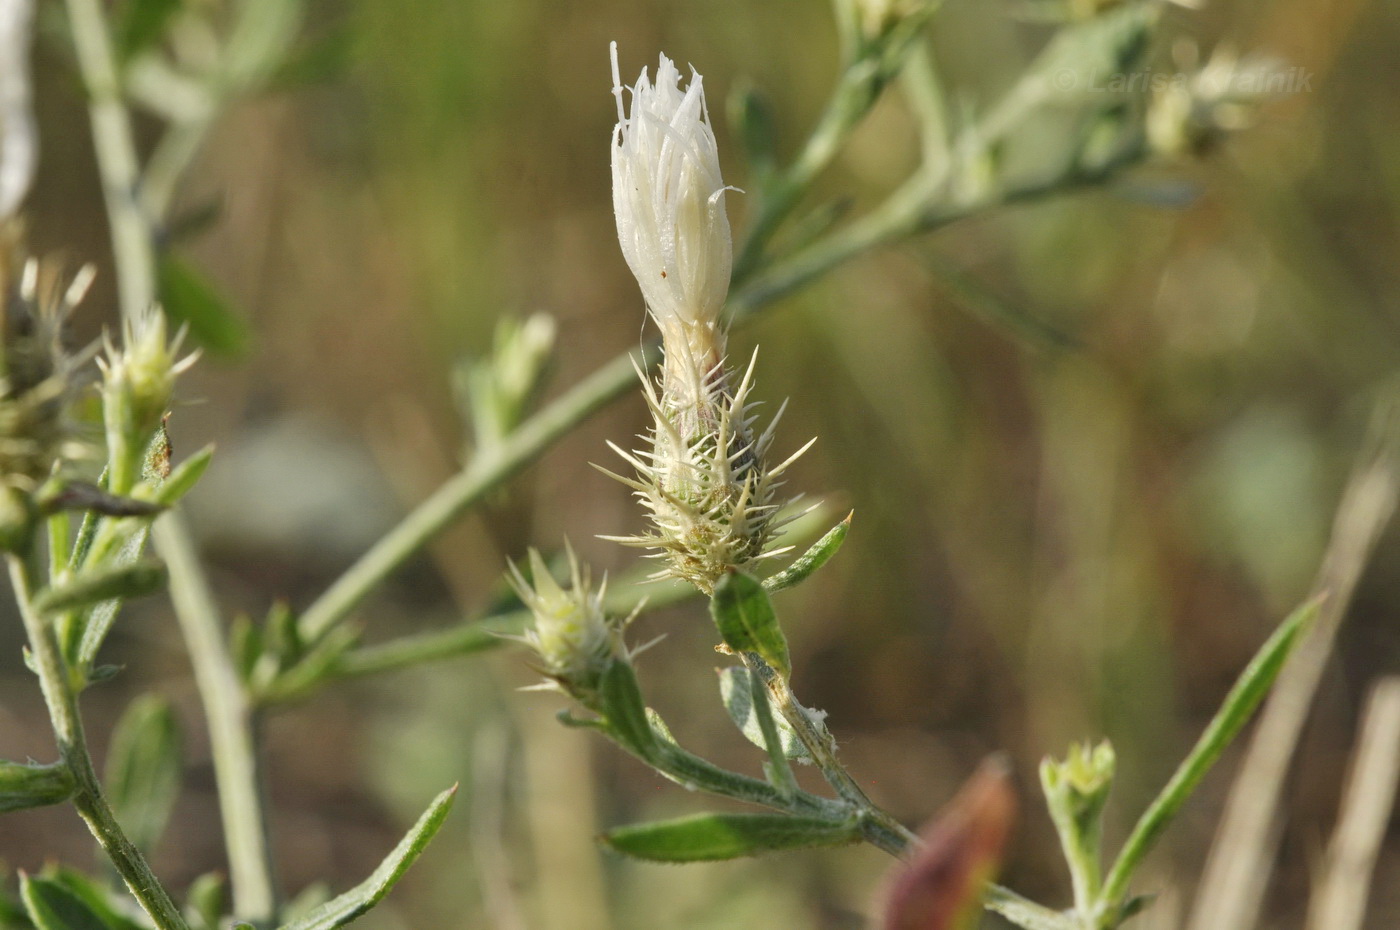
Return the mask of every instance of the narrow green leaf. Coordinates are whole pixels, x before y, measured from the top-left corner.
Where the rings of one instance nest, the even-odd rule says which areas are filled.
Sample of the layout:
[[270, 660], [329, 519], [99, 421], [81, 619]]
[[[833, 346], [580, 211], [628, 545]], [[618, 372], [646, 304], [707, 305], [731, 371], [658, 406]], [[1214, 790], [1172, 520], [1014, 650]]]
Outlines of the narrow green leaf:
[[41, 592], [35, 599], [35, 608], [45, 612], [78, 609], [114, 599], [126, 599], [148, 595], [161, 590], [166, 580], [166, 570], [163, 564], [153, 560], [144, 560], [129, 564], [103, 567], [84, 572], [55, 587]]
[[716, 587], [711, 602], [711, 614], [725, 643], [735, 652], [754, 652], [786, 678], [790, 676], [791, 668], [788, 647], [771, 603], [762, 585], [749, 575], [735, 571], [724, 577]]
[[124, 913], [130, 899], [125, 897], [125, 889], [120, 890], [102, 883], [70, 867], [58, 866], [45, 869], [41, 877], [56, 882], [82, 901], [105, 925], [115, 930], [148, 930], [148, 925], [136, 920]]
[[128, 0], [121, 8], [116, 28], [116, 41], [118, 56], [123, 61], [128, 61], [160, 40], [170, 19], [181, 8], [182, 0]]
[[787, 568], [764, 580], [762, 584], [764, 590], [771, 593], [792, 587], [803, 581], [833, 557], [840, 548], [848, 533], [854, 515], [852, 511], [847, 517], [830, 530], [818, 540], [802, 555], [791, 563]]
[[161, 257], [159, 268], [159, 291], [165, 311], [173, 321], [186, 324], [194, 340], [214, 354], [230, 357], [240, 356], [247, 351], [251, 339], [248, 325], [234, 310], [204, 275], [184, 260], [171, 253]]
[[645, 758], [649, 757], [655, 745], [655, 738], [649, 723], [645, 705], [637, 683], [634, 671], [627, 662], [614, 659], [607, 667], [600, 678], [599, 691], [602, 703], [602, 711], [615, 735], [632, 751]]
[[383, 898], [422, 852], [441, 826], [453, 802], [457, 790], [456, 785], [437, 796], [427, 810], [404, 838], [365, 882], [315, 909], [307, 915], [284, 924], [281, 930], [331, 930], [348, 924], [368, 911]]
[[174, 505], [190, 491], [207, 469], [212, 459], [214, 446], [210, 444], [195, 452], [173, 468], [152, 496], [153, 502], [168, 507]]
[[57, 763], [45, 765], [28, 765], [0, 760], [0, 813], [20, 810], [58, 803], [67, 799], [74, 791], [73, 777], [67, 766]]
[[700, 814], [676, 819], [628, 826], [611, 831], [602, 838], [609, 847], [634, 858], [662, 862], [687, 862], [731, 859], [776, 851], [810, 847], [842, 845], [859, 841], [860, 833], [855, 821], [839, 822], [778, 814]]
[[1138, 821], [1103, 886], [1102, 901], [1112, 904], [1122, 897], [1137, 866], [1222, 753], [1236, 737], [1268, 692], [1292, 651], [1319, 613], [1323, 599], [1315, 598], [1299, 607], [1285, 619], [1252, 659], [1226, 697], [1220, 709], [1167, 784]]
[[147, 853], [162, 834], [180, 790], [182, 777], [181, 738], [178, 722], [168, 701], [156, 695], [143, 695], [131, 703], [114, 730], [106, 767], [106, 777], [109, 799], [118, 820], [133, 843]]
[[[753, 678], [748, 669], [742, 666], [731, 666], [720, 670], [720, 686], [723, 703], [731, 718], [747, 739], [760, 748], [767, 748], [761, 726], [753, 707]], [[810, 763], [810, 756], [791, 726], [775, 709], [773, 717], [786, 758]]]
[[56, 881], [21, 874], [21, 896], [31, 921], [37, 930], [116, 930], [105, 922], [76, 894]]

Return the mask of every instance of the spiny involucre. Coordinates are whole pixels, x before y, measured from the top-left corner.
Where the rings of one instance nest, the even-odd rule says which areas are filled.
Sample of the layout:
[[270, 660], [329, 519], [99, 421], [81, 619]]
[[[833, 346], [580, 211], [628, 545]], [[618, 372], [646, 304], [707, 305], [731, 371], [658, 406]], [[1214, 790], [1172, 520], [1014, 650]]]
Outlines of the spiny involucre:
[[596, 590], [592, 587], [588, 570], [580, 564], [572, 549], [566, 547], [569, 569], [568, 587], [559, 584], [535, 549], [529, 551], [530, 581], [513, 563], [508, 566], [510, 583], [533, 616], [533, 623], [521, 638], [540, 657], [549, 687], [563, 690], [585, 701], [595, 692], [599, 678], [609, 663], [615, 660], [631, 661], [621, 633], [630, 618], [619, 621], [609, 617], [604, 608], [605, 581]]
[[736, 388], [726, 363], [722, 315], [732, 268], [731, 241], [715, 138], [709, 122], [701, 76], [694, 71], [684, 92], [675, 65], [662, 54], [653, 84], [644, 69], [631, 91], [630, 112], [624, 106], [615, 42], [611, 62], [619, 120], [611, 140], [614, 205], [621, 249], [641, 288], [649, 312], [662, 332], [664, 357], [657, 385], [642, 374], [646, 399], [656, 425], [644, 439], [648, 448], [631, 452], [612, 447], [638, 471], [636, 480], [613, 475], [634, 489], [649, 513], [653, 531], [642, 536], [609, 538], [626, 544], [656, 549], [668, 564], [662, 572], [687, 580], [708, 595], [725, 572], [780, 551], [768, 548], [779, 528], [778, 478], [796, 456], [772, 469], [765, 460], [779, 414], [759, 437], [753, 434], [752, 360]]

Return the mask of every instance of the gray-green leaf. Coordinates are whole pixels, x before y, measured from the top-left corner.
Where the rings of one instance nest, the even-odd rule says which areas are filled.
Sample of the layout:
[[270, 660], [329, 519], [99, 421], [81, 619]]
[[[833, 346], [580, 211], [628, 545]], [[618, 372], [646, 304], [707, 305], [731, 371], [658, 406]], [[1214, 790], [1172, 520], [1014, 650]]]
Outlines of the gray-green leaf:
[[182, 777], [181, 738], [178, 723], [168, 701], [156, 695], [146, 695], [133, 700], [114, 730], [106, 768], [106, 776], [109, 798], [116, 817], [133, 843], [144, 851], [149, 851], [163, 832], [180, 789]]
[[848, 533], [854, 515], [852, 511], [847, 517], [830, 530], [818, 540], [801, 556], [795, 560], [784, 570], [764, 580], [761, 586], [770, 593], [792, 587], [803, 581], [833, 557], [841, 546]]
[[44, 765], [28, 765], [0, 760], [0, 813], [26, 809], [58, 803], [68, 798], [74, 791], [74, 783], [69, 768], [59, 763]]
[[159, 591], [165, 585], [166, 573], [164, 565], [154, 560], [141, 560], [129, 564], [105, 566], [82, 572], [57, 586], [41, 592], [35, 599], [35, 608], [45, 612], [79, 609], [114, 599], [126, 599], [148, 595]]
[[624, 742], [628, 749], [643, 757], [649, 756], [653, 750], [655, 739], [633, 669], [626, 661], [613, 660], [604, 671], [600, 679], [599, 689], [603, 712], [616, 737]]
[[101, 919], [81, 898], [58, 882], [49, 879], [22, 875], [21, 880], [21, 896], [30, 919], [38, 930], [114, 930]]
[[365, 913], [381, 900], [417, 858], [441, 826], [454, 800], [457, 788], [453, 787], [438, 796], [410, 831], [366, 881], [305, 915], [284, 925], [280, 930], [332, 930], [346, 925]]
[[711, 861], [757, 855], [768, 852], [818, 846], [844, 845], [860, 840], [859, 830], [855, 822], [838, 822], [778, 814], [700, 814], [676, 819], [628, 826], [608, 832], [602, 839], [614, 850], [639, 859], [663, 862]]
[[785, 677], [790, 676], [791, 668], [787, 643], [767, 594], [757, 580], [741, 572], [733, 572], [723, 578], [716, 587], [711, 602], [711, 614], [726, 644], [735, 652], [754, 652]]
[[[758, 747], [767, 749], [760, 723], [754, 711], [752, 675], [747, 668], [740, 666], [731, 666], [720, 670], [720, 686], [723, 703], [731, 718], [747, 738]], [[773, 716], [784, 754], [787, 758], [810, 763], [810, 756], [792, 728], [775, 709]]]

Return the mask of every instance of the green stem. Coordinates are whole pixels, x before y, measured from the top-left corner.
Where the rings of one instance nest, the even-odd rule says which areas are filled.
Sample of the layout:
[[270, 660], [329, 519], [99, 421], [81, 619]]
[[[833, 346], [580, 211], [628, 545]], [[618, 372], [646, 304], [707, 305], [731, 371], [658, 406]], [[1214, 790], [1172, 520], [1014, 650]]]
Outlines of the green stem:
[[[799, 789], [788, 793], [768, 782], [725, 770], [685, 750], [671, 740], [662, 740], [655, 751], [641, 761], [688, 788], [797, 815], [819, 817], [838, 824], [849, 822], [853, 808], [848, 802], [824, 798]], [[871, 817], [867, 810], [855, 809], [863, 839], [894, 857], [903, 857], [918, 840], [896, 825], [893, 829], [887, 820]], [[603, 730], [622, 748], [636, 756], [635, 750], [624, 741]]]
[[349, 616], [380, 583], [464, 512], [534, 461], [544, 450], [592, 413], [636, 382], [631, 356], [623, 354], [604, 366], [523, 424], [490, 452], [474, 458], [468, 467], [449, 479], [376, 543], [300, 615], [302, 635], [309, 649]]
[[277, 898], [257, 739], [257, 718], [227, 650], [225, 633], [209, 586], [180, 513], [170, 512], [155, 520], [153, 538], [168, 567], [171, 596], [190, 654], [207, 721], [230, 871], [236, 917], [261, 926], [276, 921]]
[[[192, 546], [172, 514], [157, 523], [156, 535], [165, 539], [160, 548], [171, 568], [176, 610], [187, 638], [210, 728], [232, 884], [240, 916], [257, 921], [273, 917], [276, 901], [258, 768], [254, 722], [221, 636], [217, 615]], [[123, 318], [131, 320], [156, 300], [156, 258], [151, 216], [144, 213], [137, 199], [140, 171], [129, 113], [122, 99], [120, 77], [110, 33], [100, 0], [68, 0], [67, 4], [77, 58], [88, 92], [96, 158], [106, 201]]]
[[122, 317], [129, 320], [146, 311], [156, 299], [155, 260], [150, 224], [137, 202], [140, 170], [129, 113], [122, 99], [120, 76], [108, 27], [100, 0], [66, 0], [76, 56], [88, 95], [93, 138], [107, 211], [115, 264], [119, 271], [117, 283]]
[[9, 561], [10, 576], [62, 760], [69, 770], [76, 786], [73, 804], [131, 892], [160, 930], [189, 930], [178, 908], [152, 871], [140, 852], [124, 834], [104, 796], [86, 745], [76, 691], [61, 657], [52, 626], [34, 607], [33, 596], [38, 569], [19, 556], [11, 555]]
[[812, 182], [834, 159], [849, 132], [869, 110], [876, 96], [870, 90], [871, 72], [867, 61], [859, 60], [845, 65], [814, 129], [790, 167], [762, 189], [757, 211], [747, 231], [734, 263], [734, 276], [739, 279], [746, 277], [761, 264], [763, 253], [777, 229], [806, 193]]
[[800, 705], [785, 678], [752, 653], [743, 653], [742, 657], [751, 674], [764, 682], [773, 703], [794, 731], [826, 780], [842, 799], [853, 808], [882, 840], [875, 844], [895, 855], [902, 855], [903, 851], [920, 843], [915, 835], [872, 801], [836, 757], [835, 741], [827, 728], [815, 722], [810, 712]]
[[1238, 734], [1266, 694], [1303, 632], [1318, 613], [1320, 600], [1314, 599], [1295, 610], [1264, 644], [1242, 673], [1208, 727], [1162, 791], [1140, 818], [1103, 885], [1100, 901], [1105, 908], [1113, 909], [1119, 904], [1138, 865], [1220, 755]]
[[786, 794], [794, 794], [797, 790], [797, 784], [781, 740], [772, 712], [767, 688], [757, 675], [750, 674], [750, 702], [759, 725], [770, 760], [770, 777], [777, 788]]

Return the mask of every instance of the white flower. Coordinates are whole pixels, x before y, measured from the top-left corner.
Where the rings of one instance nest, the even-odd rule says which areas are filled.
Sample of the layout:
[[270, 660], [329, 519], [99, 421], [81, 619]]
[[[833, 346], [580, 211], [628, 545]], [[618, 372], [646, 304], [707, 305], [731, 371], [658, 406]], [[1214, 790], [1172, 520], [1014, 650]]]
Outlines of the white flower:
[[611, 159], [615, 216], [622, 251], [641, 288], [650, 313], [657, 322], [672, 354], [679, 336], [692, 358], [691, 364], [703, 371], [720, 362], [723, 350], [719, 319], [728, 292], [732, 262], [731, 240], [715, 138], [708, 117], [701, 76], [693, 71], [687, 88], [682, 92], [680, 76], [672, 62], [661, 54], [654, 85], [644, 68], [631, 91], [630, 114], [625, 111], [615, 41], [611, 46], [612, 73], [619, 120], [613, 132]]
[[30, 31], [33, 9], [32, 0], [0, 0], [0, 222], [10, 217], [18, 207], [28, 190], [34, 174], [37, 158], [37, 145], [30, 99], [29, 53]]

